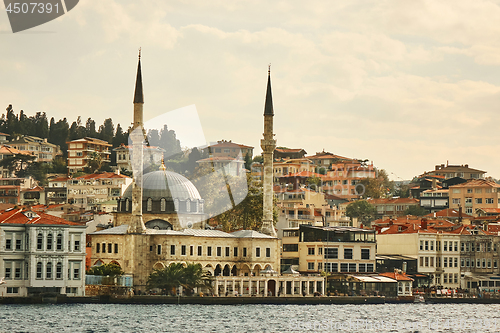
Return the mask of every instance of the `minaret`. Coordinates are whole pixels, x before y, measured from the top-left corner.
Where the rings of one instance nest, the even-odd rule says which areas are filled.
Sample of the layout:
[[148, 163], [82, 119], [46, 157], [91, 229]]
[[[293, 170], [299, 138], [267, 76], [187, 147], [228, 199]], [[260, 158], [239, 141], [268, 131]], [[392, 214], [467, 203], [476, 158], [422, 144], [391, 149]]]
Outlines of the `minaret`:
[[273, 217], [273, 155], [276, 145], [276, 140], [274, 140], [273, 127], [273, 117], [274, 115], [272, 99], [270, 73], [270, 67], [269, 65], [268, 75], [267, 90], [265, 102], [264, 117], [264, 134], [263, 132], [264, 139], [261, 140], [261, 145], [264, 165], [263, 176], [263, 221], [261, 231], [262, 232], [268, 235], [276, 237], [276, 232], [274, 228]]
[[141, 64], [140, 60], [141, 56], [141, 52], [139, 49], [139, 57], [135, 89], [134, 100], [134, 121], [130, 137], [132, 141], [132, 166], [134, 179], [132, 191], [132, 214], [130, 226], [130, 232], [135, 233], [142, 233], [146, 229], [142, 219], [142, 202], [143, 186], [142, 182], [143, 166], [143, 144], [144, 140], [143, 125], [143, 106], [144, 102], [142, 82]]

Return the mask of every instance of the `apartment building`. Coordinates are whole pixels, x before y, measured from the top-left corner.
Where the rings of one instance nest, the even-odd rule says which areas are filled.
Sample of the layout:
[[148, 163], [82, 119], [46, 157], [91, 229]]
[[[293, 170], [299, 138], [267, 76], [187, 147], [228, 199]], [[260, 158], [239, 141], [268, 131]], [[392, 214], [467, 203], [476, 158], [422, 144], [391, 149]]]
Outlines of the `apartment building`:
[[125, 190], [132, 182], [132, 178], [122, 175], [117, 172], [104, 172], [106, 173], [95, 174], [91, 174], [69, 179], [67, 181], [67, 197], [68, 203], [73, 204], [88, 209], [96, 209], [98, 204], [112, 200], [115, 200], [122, 196]]
[[458, 209], [459, 207], [463, 207], [465, 213], [472, 215], [477, 216], [477, 210], [485, 208], [500, 208], [500, 185], [492, 181], [483, 179], [474, 179], [465, 183], [454, 185], [449, 187], [450, 208], [454, 209]]
[[68, 171], [70, 175], [76, 172], [81, 171], [88, 166], [88, 161], [95, 157], [100, 158], [103, 163], [110, 163], [110, 154], [109, 147], [113, 146], [104, 140], [86, 137], [68, 142], [67, 141], [68, 147]]
[[456, 165], [443, 164], [435, 166], [435, 170], [428, 172], [424, 173], [424, 176], [432, 175], [445, 177], [443, 179], [448, 179], [456, 177], [462, 178], [467, 180], [484, 178], [486, 171], [470, 168], [468, 164], [462, 165]]
[[211, 144], [207, 147], [200, 150], [205, 154], [214, 157], [227, 157], [236, 158], [241, 157], [243, 160], [247, 154], [253, 159], [253, 148], [255, 147], [248, 146], [241, 144], [233, 143], [230, 139], [229, 141], [221, 140]]
[[407, 209], [411, 207], [415, 207], [419, 206], [419, 202], [417, 199], [409, 198], [379, 198], [377, 199], [367, 199], [367, 203], [368, 202], [375, 207], [377, 212], [376, 214], [377, 218], [391, 217], [393, 218], [404, 215], [404, 213]]
[[[124, 169], [128, 171], [132, 171], [131, 158], [131, 151], [132, 147], [122, 144], [118, 147], [113, 149], [116, 154], [116, 162], [118, 170]], [[153, 164], [160, 165], [164, 154], [165, 150], [159, 147], [155, 146], [143, 146], [143, 162], [145, 165], [149, 164]]]
[[35, 161], [39, 162], [43, 162], [47, 163], [52, 161], [55, 157], [62, 154], [59, 146], [48, 142], [46, 138], [41, 138], [33, 136], [18, 136], [8, 144], [18, 150], [22, 152], [36, 157]]
[[468, 229], [464, 226], [454, 224], [444, 220], [428, 220], [424, 218], [406, 218], [406, 221], [402, 218], [398, 220], [388, 220], [376, 224], [377, 234], [377, 255], [387, 255], [398, 254], [407, 256], [418, 259], [418, 272], [429, 276], [428, 285], [441, 286], [445, 288], [458, 288], [461, 286], [460, 275], [460, 257], [461, 235], [469, 233]]
[[285, 229], [282, 241], [283, 246], [282, 259], [282, 267], [292, 264], [292, 269], [298, 261], [298, 270], [302, 273], [317, 273], [323, 271], [334, 273], [367, 273], [375, 271], [375, 253], [376, 249], [375, 240], [375, 231], [351, 227], [327, 227], [319, 226], [301, 225], [297, 228]]
[[69, 178], [65, 176], [56, 177], [48, 180], [48, 186], [45, 187], [46, 199], [47, 204], [51, 205], [58, 204], [63, 204], [67, 203], [67, 183]]

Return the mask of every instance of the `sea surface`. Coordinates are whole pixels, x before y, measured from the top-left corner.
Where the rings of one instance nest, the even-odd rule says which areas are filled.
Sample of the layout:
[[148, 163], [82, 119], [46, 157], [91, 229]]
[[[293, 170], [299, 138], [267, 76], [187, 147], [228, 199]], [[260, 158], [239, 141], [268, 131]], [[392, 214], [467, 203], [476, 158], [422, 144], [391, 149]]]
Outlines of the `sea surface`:
[[500, 305], [432, 304], [392, 304], [370, 305], [128, 305], [106, 304], [65, 304], [63, 305], [0, 305], [0, 332], [166, 332], [322, 332], [500, 332]]

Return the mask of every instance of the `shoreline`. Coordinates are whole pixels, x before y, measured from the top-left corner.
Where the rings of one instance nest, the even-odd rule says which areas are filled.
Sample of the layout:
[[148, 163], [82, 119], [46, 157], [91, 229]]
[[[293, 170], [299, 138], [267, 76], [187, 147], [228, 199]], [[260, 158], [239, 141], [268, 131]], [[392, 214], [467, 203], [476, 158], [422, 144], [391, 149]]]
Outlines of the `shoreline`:
[[[345, 304], [359, 305], [364, 304], [390, 304], [413, 303], [413, 300], [381, 297], [345, 296], [293, 297], [202, 297], [146, 296], [120, 297], [112, 297], [108, 295], [103, 295], [99, 296], [69, 297], [54, 296], [18, 297], [0, 297], [0, 304], [149, 304], [186, 304], [209, 305], [235, 305], [258, 304], [283, 305], [289, 304], [302, 305], [336, 304], [340, 305]], [[417, 304], [443, 304], [447, 303], [466, 304], [500, 304], [500, 299], [496, 298], [426, 298], [424, 303]]]

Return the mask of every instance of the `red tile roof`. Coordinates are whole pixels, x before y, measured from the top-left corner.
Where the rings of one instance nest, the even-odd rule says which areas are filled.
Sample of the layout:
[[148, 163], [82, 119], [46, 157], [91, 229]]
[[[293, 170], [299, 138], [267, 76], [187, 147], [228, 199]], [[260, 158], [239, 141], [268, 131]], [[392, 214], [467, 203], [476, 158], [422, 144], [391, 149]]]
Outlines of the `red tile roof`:
[[[459, 218], [459, 211], [455, 209], [449, 208], [447, 209], [443, 209], [443, 210], [425, 215], [425, 217], [433, 218], [434, 217], [442, 217], [455, 218]], [[472, 218], [474, 217], [463, 212], [462, 213], [462, 218]]]
[[390, 272], [384, 272], [386, 273], [381, 273], [378, 275], [388, 277], [394, 279], [398, 281], [414, 281], [414, 280], [406, 275], [406, 273]]
[[483, 179], [474, 179], [468, 181], [464, 183], [459, 184], [450, 186], [450, 188], [458, 188], [477, 187], [491, 187], [500, 188], [500, 184], [498, 184], [492, 181]]
[[121, 174], [117, 174], [113, 172], [105, 172], [103, 173], [89, 174], [81, 176], [74, 178], [75, 179], [101, 179], [120, 178], [131, 178], [129, 177]]
[[26, 224], [49, 225], [77, 225], [81, 226], [83, 224], [68, 221], [64, 219], [43, 213], [38, 213], [31, 219], [24, 214], [28, 211], [27, 210], [19, 209], [10, 209], [12, 210], [4, 211], [0, 211], [0, 224]]

